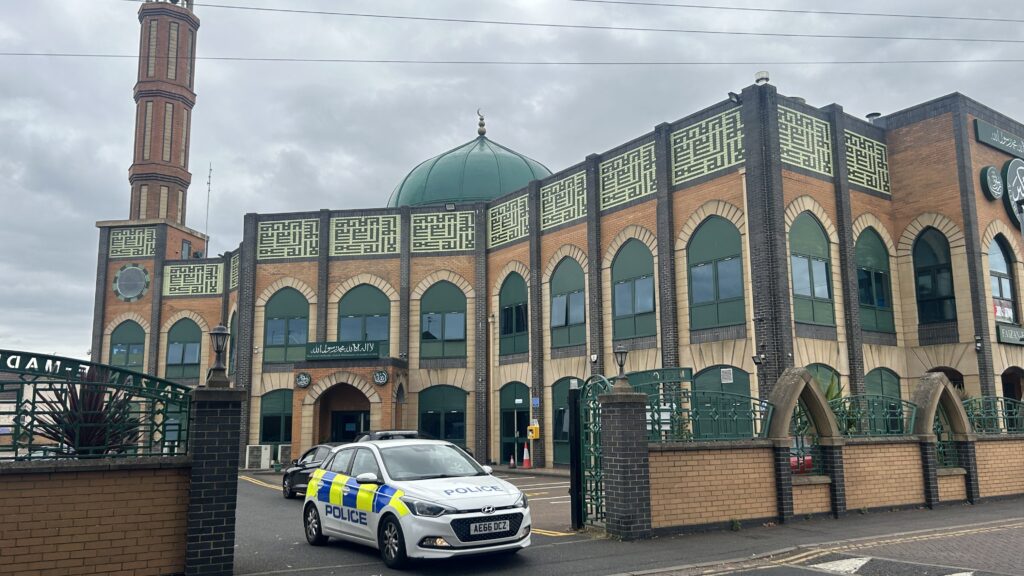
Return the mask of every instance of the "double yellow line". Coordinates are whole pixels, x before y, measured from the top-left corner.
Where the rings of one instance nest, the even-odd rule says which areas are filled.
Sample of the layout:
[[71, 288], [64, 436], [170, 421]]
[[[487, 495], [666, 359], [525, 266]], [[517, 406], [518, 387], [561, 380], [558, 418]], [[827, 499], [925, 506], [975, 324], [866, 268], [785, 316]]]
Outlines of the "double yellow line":
[[268, 483], [258, 479], [243, 475], [239, 475], [239, 479], [259, 486], [271, 489], [277, 491], [281, 490], [281, 487], [273, 484]]

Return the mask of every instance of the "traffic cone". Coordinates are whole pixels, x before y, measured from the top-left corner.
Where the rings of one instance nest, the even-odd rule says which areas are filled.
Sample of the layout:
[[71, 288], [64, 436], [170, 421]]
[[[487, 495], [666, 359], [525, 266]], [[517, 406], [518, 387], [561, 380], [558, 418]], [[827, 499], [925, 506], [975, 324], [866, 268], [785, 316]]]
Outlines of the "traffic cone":
[[512, 469], [516, 468], [516, 463], [514, 457], [514, 453], [510, 455], [509, 468]]
[[529, 446], [524, 442], [523, 464], [522, 465], [524, 469], [532, 469], [532, 464], [528, 447]]

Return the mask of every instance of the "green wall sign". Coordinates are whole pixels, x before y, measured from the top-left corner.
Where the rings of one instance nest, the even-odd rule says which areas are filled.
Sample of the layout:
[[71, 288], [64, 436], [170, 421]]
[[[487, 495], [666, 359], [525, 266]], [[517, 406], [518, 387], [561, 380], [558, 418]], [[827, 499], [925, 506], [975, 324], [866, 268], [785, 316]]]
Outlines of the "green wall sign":
[[1024, 160], [1016, 158], [1009, 161], [1004, 165], [1003, 174], [1003, 181], [1005, 188], [1005, 192], [1003, 198], [1008, 213], [1018, 226], [1022, 219], [1019, 207], [1020, 201], [1024, 200]]
[[1024, 138], [1001, 129], [980, 119], [975, 119], [976, 135], [978, 141], [1016, 156], [1024, 156]]
[[1000, 343], [1022, 346], [1024, 346], [1024, 328], [1016, 326], [997, 323], [997, 339]]
[[306, 361], [328, 360], [372, 358], [379, 358], [380, 342], [376, 341], [348, 341], [344, 342], [306, 343]]
[[991, 200], [997, 200], [1002, 197], [1005, 188], [1002, 177], [999, 172], [998, 168], [994, 166], [985, 166], [981, 172], [981, 182], [984, 193]]

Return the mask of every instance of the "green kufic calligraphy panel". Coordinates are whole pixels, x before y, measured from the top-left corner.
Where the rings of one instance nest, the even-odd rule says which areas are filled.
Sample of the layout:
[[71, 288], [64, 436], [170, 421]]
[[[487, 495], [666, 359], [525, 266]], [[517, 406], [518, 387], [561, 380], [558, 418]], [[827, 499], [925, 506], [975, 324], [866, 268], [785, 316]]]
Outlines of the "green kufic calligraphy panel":
[[677, 185], [742, 163], [744, 159], [743, 138], [743, 126], [739, 109], [733, 109], [673, 132], [671, 137], [672, 159], [672, 174], [673, 184]]
[[163, 296], [193, 296], [218, 295], [222, 293], [223, 281], [223, 264], [180, 264], [168, 265], [164, 267], [164, 277]]
[[155, 246], [156, 232], [155, 228], [117, 228], [110, 231], [109, 251], [108, 256], [112, 258], [124, 258], [153, 257], [155, 253]]
[[229, 289], [232, 290], [237, 289], [239, 284], [240, 260], [240, 255], [237, 251], [230, 259], [230, 272]]
[[463, 251], [475, 249], [475, 213], [470, 211], [424, 214], [413, 214], [411, 224], [411, 252], [418, 253], [456, 251]]
[[525, 237], [529, 234], [529, 211], [527, 197], [524, 195], [496, 205], [488, 210], [488, 247], [493, 247]]
[[586, 197], [586, 173], [582, 171], [542, 187], [540, 191], [541, 219], [541, 229], [545, 230], [586, 216], [587, 212]]
[[398, 215], [381, 215], [377, 216], [351, 217], [337, 217], [331, 219], [331, 237], [330, 256], [386, 255], [399, 253], [399, 244], [400, 228]]
[[600, 196], [601, 210], [608, 209], [655, 192], [655, 148], [652, 142], [600, 163]]
[[294, 258], [316, 258], [319, 253], [319, 220], [315, 219], [272, 221], [259, 223], [257, 237], [257, 260], [263, 260]]
[[779, 133], [782, 161], [797, 167], [828, 176], [833, 176], [833, 167], [831, 131], [828, 123], [803, 113], [779, 105], [778, 109]]
[[846, 130], [845, 135], [845, 151], [848, 168], [848, 179], [850, 183], [872, 190], [887, 194], [891, 193], [888, 161], [887, 156], [887, 146], [883, 143]]

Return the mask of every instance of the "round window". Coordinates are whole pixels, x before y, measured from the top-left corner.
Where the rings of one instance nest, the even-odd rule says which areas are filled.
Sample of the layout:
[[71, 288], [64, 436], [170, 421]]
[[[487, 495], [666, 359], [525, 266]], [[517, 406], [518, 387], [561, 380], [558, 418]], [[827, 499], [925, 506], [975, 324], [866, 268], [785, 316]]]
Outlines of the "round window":
[[147, 271], [143, 268], [134, 264], [130, 264], [122, 267], [115, 276], [113, 284], [113, 289], [118, 298], [127, 302], [131, 302], [139, 299], [148, 290], [150, 282], [150, 277]]

